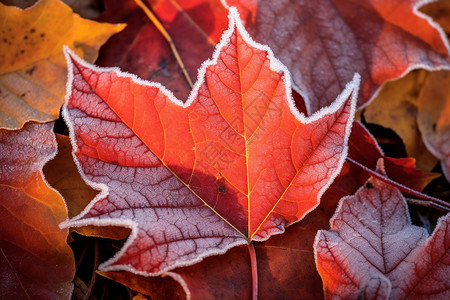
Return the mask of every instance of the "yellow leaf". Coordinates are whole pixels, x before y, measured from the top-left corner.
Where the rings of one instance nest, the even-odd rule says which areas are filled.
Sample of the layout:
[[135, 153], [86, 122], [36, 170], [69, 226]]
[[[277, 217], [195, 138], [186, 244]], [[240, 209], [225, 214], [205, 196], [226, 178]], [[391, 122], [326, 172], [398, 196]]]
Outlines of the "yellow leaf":
[[418, 100], [418, 123], [424, 141], [430, 151], [438, 157], [441, 161], [442, 170], [448, 181], [450, 181], [450, 71], [438, 71], [430, 74], [425, 83]]
[[422, 140], [417, 123], [417, 97], [428, 73], [423, 70], [410, 73], [401, 79], [385, 84], [380, 92], [370, 105], [364, 110], [364, 116], [367, 122], [377, 124], [395, 131], [402, 139], [408, 155], [415, 158], [417, 167], [422, 170], [427, 171], [431, 171], [438, 161], [427, 149]]
[[77, 53], [87, 60], [92, 62], [96, 59], [100, 46], [112, 35], [122, 30], [125, 25], [104, 24], [84, 19], [73, 13], [72, 9], [59, 0], [42, 0], [32, 7], [23, 10], [19, 8], [7, 6], [0, 4], [0, 122], [0, 128], [15, 129], [21, 128], [26, 121], [31, 120], [44, 122], [53, 120], [58, 117], [60, 108], [64, 100], [66, 79], [67, 74], [65, 60], [62, 49], [63, 45], [67, 45]]

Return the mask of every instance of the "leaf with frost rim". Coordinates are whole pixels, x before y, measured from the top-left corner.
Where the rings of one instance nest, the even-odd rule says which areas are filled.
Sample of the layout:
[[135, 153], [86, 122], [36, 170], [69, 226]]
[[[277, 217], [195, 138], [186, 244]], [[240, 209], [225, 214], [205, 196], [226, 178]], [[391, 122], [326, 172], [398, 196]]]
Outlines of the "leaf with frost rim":
[[[78, 149], [74, 132], [74, 126], [69, 116], [69, 112], [67, 107], [72, 93], [73, 69], [72, 58], [81, 65], [99, 72], [106, 71], [112, 71], [120, 77], [126, 77], [130, 78], [139, 85], [158, 88], [173, 103], [184, 108], [188, 107], [195, 100], [200, 86], [205, 82], [206, 68], [215, 64], [223, 47], [227, 45], [232, 34], [237, 30], [247, 44], [260, 50], [266, 51], [271, 70], [283, 74], [282, 79], [284, 83], [286, 96], [290, 111], [297, 121], [306, 124], [316, 121], [327, 114], [331, 114], [339, 109], [349, 100], [349, 117], [345, 125], [345, 134], [343, 138], [342, 152], [337, 164], [337, 168], [328, 181], [319, 191], [317, 197], [317, 204], [304, 214], [305, 215], [319, 205], [320, 198], [339, 173], [346, 158], [348, 147], [348, 140], [354, 115], [360, 78], [356, 73], [353, 79], [330, 106], [322, 109], [310, 117], [306, 117], [297, 110], [291, 94], [290, 74], [286, 67], [277, 60], [268, 46], [261, 45], [253, 41], [244, 28], [240, 21], [239, 15], [236, 9], [232, 8], [229, 12], [229, 26], [222, 36], [221, 41], [217, 46], [212, 58], [204, 62], [199, 71], [197, 80], [185, 104], [174, 97], [172, 93], [160, 84], [139, 79], [134, 75], [122, 72], [117, 68], [102, 68], [91, 65], [83, 61], [65, 47], [65, 52], [69, 67], [69, 78], [67, 85], [66, 101], [63, 110], [63, 116], [70, 130], [70, 136], [73, 149], [72, 153], [78, 169], [86, 183], [100, 192], [79, 215], [60, 224], [61, 227], [73, 227], [90, 225], [103, 226], [124, 226], [132, 229], [130, 236], [120, 250], [111, 258], [98, 267], [103, 271], [116, 271], [123, 270], [146, 276], [156, 276], [175, 268], [190, 265], [200, 261], [207, 256], [222, 254], [232, 247], [249, 243], [247, 238], [241, 238], [220, 250], [214, 249], [207, 251], [188, 261], [175, 262], [161, 270], [154, 273], [139, 271], [128, 265], [112, 265], [121, 257], [136, 238], [138, 232], [137, 223], [131, 219], [105, 218], [100, 220], [92, 218], [81, 220], [97, 202], [109, 195], [109, 188], [104, 184], [91, 181], [87, 178], [75, 156]], [[267, 240], [273, 234], [280, 234], [284, 232], [284, 227], [278, 231], [263, 238], [252, 238], [252, 240], [259, 241]], [[301, 220], [299, 219], [287, 225], [290, 225]]]
[[[426, 261], [428, 265], [423, 266], [424, 254], [431, 256], [434, 251], [445, 256], [446, 250], [448, 262], [448, 247], [435, 251], [427, 248], [433, 247], [436, 239], [440, 237], [442, 227], [450, 218], [450, 213], [440, 218], [433, 233], [429, 235], [424, 228], [412, 224], [406, 199], [398, 189], [391, 185], [389, 193], [391, 197], [387, 199], [377, 198], [375, 202], [381, 201], [381, 207], [374, 207], [372, 202], [363, 196], [370, 190], [376, 189], [381, 194], [388, 183], [371, 176], [358, 190], [354, 195], [346, 196], [340, 199], [338, 207], [330, 221], [330, 230], [318, 230], [314, 242], [314, 255], [317, 268], [324, 284], [325, 299], [346, 298], [357, 296], [375, 298], [383, 297], [387, 299], [407, 298], [426, 278], [427, 274], [440, 263]], [[391, 228], [373, 218], [373, 214], [388, 215], [390, 226], [397, 226], [394, 233]], [[367, 231], [379, 235], [371, 229], [375, 222], [375, 230], [380, 229], [380, 235], [379, 240], [373, 240], [361, 234]], [[381, 157], [377, 163], [377, 169], [380, 173], [385, 175], [384, 161]], [[419, 276], [399, 277], [405, 272], [419, 272]], [[400, 225], [394, 223], [400, 221], [394, 219], [396, 214], [404, 212]], [[381, 244], [381, 252], [371, 244]], [[343, 248], [345, 252], [336, 258], [335, 253], [339, 253]], [[351, 210], [354, 206], [357, 211], [363, 214], [356, 214]], [[392, 254], [393, 250], [400, 250], [401, 254]], [[330, 282], [331, 292], [327, 289], [327, 282]], [[366, 207], [364, 201], [370, 202], [370, 207]], [[370, 247], [370, 251], [364, 252], [364, 247]], [[394, 207], [393, 213], [387, 209]], [[367, 227], [364, 222], [373, 225]], [[320, 257], [325, 257], [323, 264]], [[384, 236], [387, 231], [388, 239]], [[333, 251], [334, 246], [339, 248]], [[428, 296], [435, 295], [429, 292]], [[345, 295], [340, 294], [345, 291]]]
[[[372, 95], [364, 101], [361, 105], [357, 105], [357, 110], [359, 111], [368, 106], [378, 95], [384, 85], [388, 82], [397, 80], [406, 76], [410, 72], [417, 69], [424, 69], [429, 71], [450, 70], [450, 43], [444, 30], [432, 17], [420, 11], [420, 8], [432, 2], [439, 1], [437, 0], [412, 0], [414, 2], [411, 6], [412, 10], [412, 14], [424, 20], [434, 29], [438, 32], [444, 47], [447, 51], [447, 59], [448, 63], [447, 65], [433, 66], [428, 65], [422, 61], [419, 63], [409, 63], [408, 67], [399, 76], [391, 78], [385, 81], [377, 87]], [[316, 92], [311, 92], [311, 89], [306, 85], [305, 85], [303, 77], [307, 77], [311, 75], [302, 73], [301, 76], [295, 76], [296, 82], [292, 85], [293, 89], [303, 97], [308, 115], [310, 115], [320, 110], [316, 108], [317, 105], [312, 101], [318, 99], [315, 96]], [[226, 0], [220, 0], [223, 6], [228, 9], [234, 5], [239, 5], [247, 14], [249, 10], [245, 4], [246, 0], [231, 1], [230, 6]], [[258, 5], [262, 5], [256, 0], [251, 0], [250, 3]], [[405, 1], [411, 2], [411, 0], [404, 0]], [[358, 72], [356, 69], [352, 72]], [[368, 63], [368, 67], [372, 66]], [[365, 77], [363, 73], [361, 77]], [[313, 94], [313, 98], [309, 96]], [[364, 80], [361, 84], [364, 85]], [[252, 10], [250, 13], [254, 13]], [[253, 18], [257, 18], [254, 15]], [[261, 40], [260, 42], [266, 42]], [[368, 71], [369, 74], [370, 69]]]

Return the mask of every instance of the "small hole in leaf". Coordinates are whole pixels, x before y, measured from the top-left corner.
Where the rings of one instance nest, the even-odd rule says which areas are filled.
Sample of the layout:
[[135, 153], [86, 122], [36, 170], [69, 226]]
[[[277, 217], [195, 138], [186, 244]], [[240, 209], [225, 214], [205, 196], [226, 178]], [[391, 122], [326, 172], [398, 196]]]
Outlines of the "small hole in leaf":
[[226, 193], [226, 191], [227, 191], [225, 186], [220, 186], [218, 189], [219, 193], [223, 193], [221, 194]]
[[365, 185], [365, 188], [369, 189], [373, 189], [374, 187], [372, 183], [371, 182], [367, 182]]

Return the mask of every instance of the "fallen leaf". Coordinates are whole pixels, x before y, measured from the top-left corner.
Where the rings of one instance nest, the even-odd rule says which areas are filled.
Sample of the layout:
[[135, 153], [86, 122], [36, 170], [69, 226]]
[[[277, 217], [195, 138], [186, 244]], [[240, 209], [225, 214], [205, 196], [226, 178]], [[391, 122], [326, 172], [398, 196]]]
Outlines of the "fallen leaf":
[[[323, 299], [322, 282], [315, 266], [313, 247], [314, 238], [318, 230], [329, 227], [329, 221], [336, 209], [338, 202], [341, 197], [353, 194], [365, 181], [364, 172], [350, 164], [345, 163], [340, 174], [323, 195], [320, 205], [297, 223], [287, 228], [285, 233], [281, 235], [276, 235], [264, 242], [254, 242], [257, 260], [259, 295], [263, 295], [265, 299], [293, 299], [297, 298], [306, 299]], [[167, 274], [179, 282], [185, 288], [186, 294], [190, 294], [191, 299], [214, 299], [227, 298], [246, 299], [251, 297], [251, 278], [248, 248], [240, 246], [232, 249], [222, 255], [209, 257], [197, 264], [171, 271]], [[149, 277], [142, 277], [139, 279], [150, 285], [158, 284], [160, 279]], [[126, 285], [132, 289], [139, 290], [128, 281]], [[126, 273], [120, 273], [121, 277], [126, 280]]]
[[19, 131], [0, 130], [0, 224], [0, 289], [2, 299], [69, 299], [72, 292], [72, 280], [75, 270], [74, 258], [71, 249], [66, 242], [68, 230], [59, 228], [58, 224], [67, 219], [67, 212], [61, 196], [47, 185], [42, 174], [42, 166], [56, 154], [56, 143], [53, 132], [53, 123], [42, 124], [28, 123]]
[[98, 49], [111, 35], [122, 30], [125, 25], [102, 24], [84, 19], [73, 13], [71, 9], [59, 0], [42, 0], [34, 6], [23, 10], [16, 7], [11, 7], [0, 4], [0, 16], [2, 23], [0, 28], [2, 37], [0, 51], [0, 128], [15, 129], [21, 128], [26, 121], [33, 120], [43, 122], [52, 121], [58, 118], [61, 106], [64, 100], [66, 77], [67, 72], [63, 52], [63, 45], [68, 45], [79, 55], [92, 62], [96, 59]]
[[[69, 137], [56, 134], [56, 138], [58, 146], [58, 152], [54, 159], [47, 163], [43, 169], [45, 177], [49, 184], [59, 192], [63, 197], [67, 206], [69, 218], [75, 217], [82, 211], [97, 194], [96, 190], [86, 184], [80, 175], [73, 159], [71, 146]], [[87, 226], [72, 229], [80, 234], [88, 236], [94, 236], [119, 240], [127, 237], [131, 231], [127, 228], [119, 227], [109, 227]]]
[[[428, 234], [424, 228], [411, 225], [406, 202], [400, 191], [388, 184], [371, 177], [367, 182], [355, 195], [342, 198], [335, 214], [330, 221], [332, 231], [320, 230], [317, 234], [314, 247], [317, 267], [323, 281], [325, 298], [346, 299], [415, 299], [427, 297], [437, 299], [446, 299], [450, 297], [450, 281], [447, 275], [450, 271], [449, 239], [450, 213], [440, 219], [433, 235], [427, 239]], [[385, 174], [381, 159], [378, 165], [378, 171]]]
[[[105, 12], [99, 20], [109, 22], [125, 22], [129, 25], [124, 31], [111, 38], [101, 50], [99, 59], [96, 63], [101, 66], [119, 67], [123, 70], [137, 75], [141, 78], [161, 83], [174, 93], [177, 98], [186, 100], [191, 89], [182, 73], [180, 68], [170, 48], [168, 43], [139, 7], [131, 0], [121, 1], [105, 0]], [[161, 1], [147, 1], [153, 12], [169, 33], [191, 78], [196, 78], [198, 70], [203, 62], [212, 55], [214, 49], [227, 25], [227, 11], [219, 1], [200, 0], [180, 1], [163, 0]]]
[[438, 71], [430, 74], [419, 96], [418, 105], [418, 124], [425, 144], [432, 153], [441, 160], [442, 170], [448, 181], [450, 181], [450, 72], [446, 71]]
[[67, 60], [70, 68], [67, 98], [63, 113], [69, 127], [75, 154], [86, 183], [102, 191], [80, 215], [67, 222], [62, 226], [115, 225], [132, 228], [131, 236], [117, 255], [100, 266], [101, 271], [125, 270], [144, 275], [158, 275], [176, 267], [194, 264], [204, 257], [223, 253], [233, 246], [246, 244], [250, 241], [264, 241], [272, 235], [284, 232], [284, 227], [296, 222], [319, 204], [320, 197], [338, 174], [345, 158], [359, 79], [357, 75], [333, 104], [308, 118], [296, 111], [290, 94], [289, 73], [273, 56], [269, 48], [253, 42], [242, 26], [235, 10], [230, 10], [230, 24], [211, 60], [206, 62], [199, 72], [199, 78], [188, 101], [184, 104], [158, 83], [145, 82], [115, 69], [97, 68], [83, 61], [69, 51]]
[[395, 81], [386, 83], [371, 104], [364, 109], [364, 117], [367, 122], [377, 124], [393, 130], [401, 137], [408, 155], [415, 158], [418, 168], [425, 171], [431, 171], [435, 166], [438, 160], [427, 149], [423, 141], [417, 124], [418, 96], [427, 76], [427, 72], [423, 70], [419, 70], [410, 73], [405, 77]]
[[303, 96], [309, 113], [317, 111], [322, 107], [329, 105], [356, 72], [361, 74], [361, 90], [357, 107], [361, 108], [367, 105], [385, 82], [402, 77], [412, 69], [419, 68], [430, 70], [450, 68], [449, 49], [445, 34], [439, 25], [417, 10], [428, 1], [424, 0], [378, 1], [371, 0], [357, 1], [333, 1], [329, 0], [313, 1], [279, 1], [261, 0], [257, 1], [256, 11], [243, 11], [255, 6], [244, 5], [238, 0], [227, 0], [229, 6], [239, 4], [240, 12], [249, 16], [245, 21], [247, 29], [257, 42], [266, 44], [273, 49], [275, 54], [292, 72], [293, 87]]

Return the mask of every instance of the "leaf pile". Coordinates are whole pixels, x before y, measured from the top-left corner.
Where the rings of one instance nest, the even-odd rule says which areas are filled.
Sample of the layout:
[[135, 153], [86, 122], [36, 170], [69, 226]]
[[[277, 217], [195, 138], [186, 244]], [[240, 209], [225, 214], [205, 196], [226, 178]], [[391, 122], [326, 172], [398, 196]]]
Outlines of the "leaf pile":
[[423, 298], [446, 299], [450, 297], [449, 263], [450, 155], [450, 49], [446, 34], [450, 12], [444, 1], [428, 4], [423, 0], [375, 1], [299, 1], [233, 0], [223, 1], [123, 0], [92, 0], [74, 1], [44, 0], [36, 1], [4, 1], [0, 6], [0, 153], [0, 287], [2, 297], [17, 299], [121, 298], [128, 299], [270, 299], [371, 298], [398, 299]]

